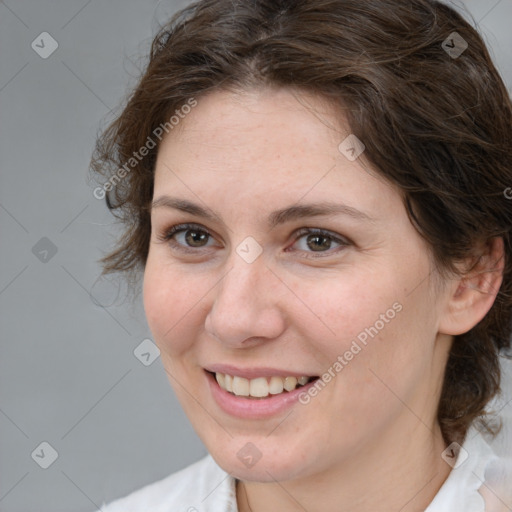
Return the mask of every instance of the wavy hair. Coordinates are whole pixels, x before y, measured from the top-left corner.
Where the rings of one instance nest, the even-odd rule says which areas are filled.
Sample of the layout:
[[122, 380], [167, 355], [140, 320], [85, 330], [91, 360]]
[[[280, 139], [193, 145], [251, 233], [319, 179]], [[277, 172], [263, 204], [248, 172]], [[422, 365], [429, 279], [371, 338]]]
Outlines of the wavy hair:
[[[493, 306], [484, 319], [469, 332], [455, 337], [447, 364], [437, 416], [446, 442], [462, 441], [470, 425], [478, 418], [492, 434], [497, 432], [485, 418], [487, 404], [500, 388], [499, 352], [510, 347], [512, 308], [511, 205], [503, 191], [512, 185], [512, 106], [507, 90], [478, 32], [455, 10], [436, 0], [201, 0], [180, 10], [156, 35], [144, 73], [120, 115], [99, 136], [91, 164], [94, 175], [110, 180], [169, 118], [187, 102], [217, 89], [242, 90], [262, 86], [292, 87], [324, 97], [344, 109], [352, 132], [366, 144], [365, 157], [376, 171], [400, 189], [411, 221], [430, 246], [434, 261], [441, 270], [454, 271], [457, 263], [475, 255], [475, 249], [495, 237], [503, 238], [505, 249], [504, 279]], [[134, 277], [143, 269], [148, 255], [151, 226], [149, 205], [152, 198], [155, 160], [159, 146], [157, 142], [142, 160], [136, 161], [124, 178], [104, 189], [108, 208], [122, 221], [125, 229], [114, 250], [103, 258], [104, 272], [125, 272]]]

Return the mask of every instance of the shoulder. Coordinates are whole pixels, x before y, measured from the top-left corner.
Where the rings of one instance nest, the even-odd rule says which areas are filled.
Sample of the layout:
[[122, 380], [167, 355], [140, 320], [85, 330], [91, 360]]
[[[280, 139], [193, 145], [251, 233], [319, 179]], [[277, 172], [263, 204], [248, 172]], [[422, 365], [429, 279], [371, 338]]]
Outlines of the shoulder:
[[207, 512], [217, 510], [236, 512], [235, 480], [215, 463], [212, 457], [209, 455], [199, 461], [159, 481], [150, 484], [136, 491], [101, 508], [102, 512], [145, 512], [149, 510], [153, 512], [167, 512], [171, 510], [178, 512]]

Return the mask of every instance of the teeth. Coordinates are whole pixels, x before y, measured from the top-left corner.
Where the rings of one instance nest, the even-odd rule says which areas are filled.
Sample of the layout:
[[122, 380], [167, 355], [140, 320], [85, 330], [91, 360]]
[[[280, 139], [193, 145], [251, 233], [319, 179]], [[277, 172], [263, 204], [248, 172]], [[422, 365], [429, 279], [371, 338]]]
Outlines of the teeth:
[[257, 397], [264, 397], [268, 396], [269, 392], [269, 386], [266, 378], [258, 378], [250, 380], [249, 386], [249, 392], [250, 396]]
[[216, 373], [216, 379], [220, 387], [224, 389], [226, 388], [225, 383], [225, 376], [224, 374]]
[[278, 394], [283, 392], [284, 387], [284, 383], [282, 378], [280, 377], [271, 377], [269, 385], [269, 393], [272, 394]]
[[[224, 377], [224, 389], [230, 392], [233, 392], [233, 388], [232, 381], [233, 383], [233, 378], [231, 375], [225, 374]], [[222, 387], [222, 384], [219, 382], [220, 387]]]
[[284, 380], [284, 389], [287, 391], [291, 391], [295, 389], [298, 382], [296, 377], [286, 377]]
[[248, 379], [242, 377], [234, 376], [233, 378], [233, 382], [232, 386], [234, 394], [238, 396], [249, 396], [250, 392], [250, 385]]
[[285, 377], [273, 376], [269, 379], [265, 377], [261, 377], [250, 380], [239, 376], [233, 376], [226, 374], [216, 373], [215, 376], [218, 383], [221, 388], [238, 396], [249, 396], [257, 398], [263, 398], [268, 396], [269, 394], [274, 395], [282, 393], [284, 391], [293, 391], [298, 386], [305, 385], [310, 379], [310, 377], [302, 376], [298, 378], [291, 376]]

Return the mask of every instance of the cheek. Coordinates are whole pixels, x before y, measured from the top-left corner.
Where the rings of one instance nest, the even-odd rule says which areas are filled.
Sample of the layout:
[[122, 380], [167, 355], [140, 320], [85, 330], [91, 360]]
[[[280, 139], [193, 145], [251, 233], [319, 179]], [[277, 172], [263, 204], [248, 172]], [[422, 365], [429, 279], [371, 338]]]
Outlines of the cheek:
[[410, 293], [405, 285], [408, 281], [402, 272], [402, 279], [398, 279], [399, 275], [382, 273], [363, 278], [356, 275], [339, 280], [341, 284], [335, 287], [329, 287], [329, 294], [324, 293], [327, 288], [324, 284], [309, 290], [308, 299], [323, 322], [315, 320], [309, 326], [306, 337], [313, 342], [325, 366], [325, 379], [341, 403], [357, 402], [356, 407], [365, 407], [365, 403], [380, 407], [379, 403], [394, 398], [390, 389], [403, 396], [411, 392], [417, 382], [429, 372], [429, 361], [432, 362], [436, 333], [435, 316], [428, 292], [423, 288]]
[[178, 355], [187, 349], [191, 339], [186, 332], [191, 332], [197, 323], [195, 320], [200, 310], [200, 299], [205, 292], [198, 288], [199, 283], [189, 279], [181, 273], [164, 268], [148, 257], [144, 276], [143, 295], [145, 312], [148, 324], [156, 342], [163, 354], [174, 356]]
[[[351, 349], [353, 342], [358, 342], [362, 348], [369, 344], [369, 340], [388, 331], [400, 318], [402, 306], [397, 299], [398, 295], [396, 288], [390, 285], [391, 279], [385, 280], [382, 275], [376, 276], [367, 273], [361, 276], [352, 271], [352, 275], [342, 274], [320, 281], [311, 286], [302, 285], [298, 294], [304, 301], [311, 311], [306, 321], [304, 313], [296, 317], [304, 326], [309, 325], [307, 338], [317, 344], [319, 349], [333, 360]], [[353, 352], [362, 353], [355, 347]]]

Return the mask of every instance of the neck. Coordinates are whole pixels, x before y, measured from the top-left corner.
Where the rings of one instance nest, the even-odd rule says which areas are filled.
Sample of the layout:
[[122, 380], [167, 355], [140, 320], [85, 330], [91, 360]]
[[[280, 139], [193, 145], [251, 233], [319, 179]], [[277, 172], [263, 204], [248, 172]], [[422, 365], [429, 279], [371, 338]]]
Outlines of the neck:
[[391, 431], [380, 436], [378, 441], [359, 450], [350, 460], [346, 460], [337, 467], [329, 467], [321, 473], [296, 480], [271, 483], [237, 482], [237, 499], [240, 512], [261, 512], [271, 510], [290, 512], [323, 510], [321, 512], [368, 512], [378, 510], [384, 511], [423, 512], [431, 502], [448, 476], [451, 468], [440, 458], [445, 446], [440, 429], [437, 425], [430, 430], [421, 422], [412, 431], [404, 432]]

